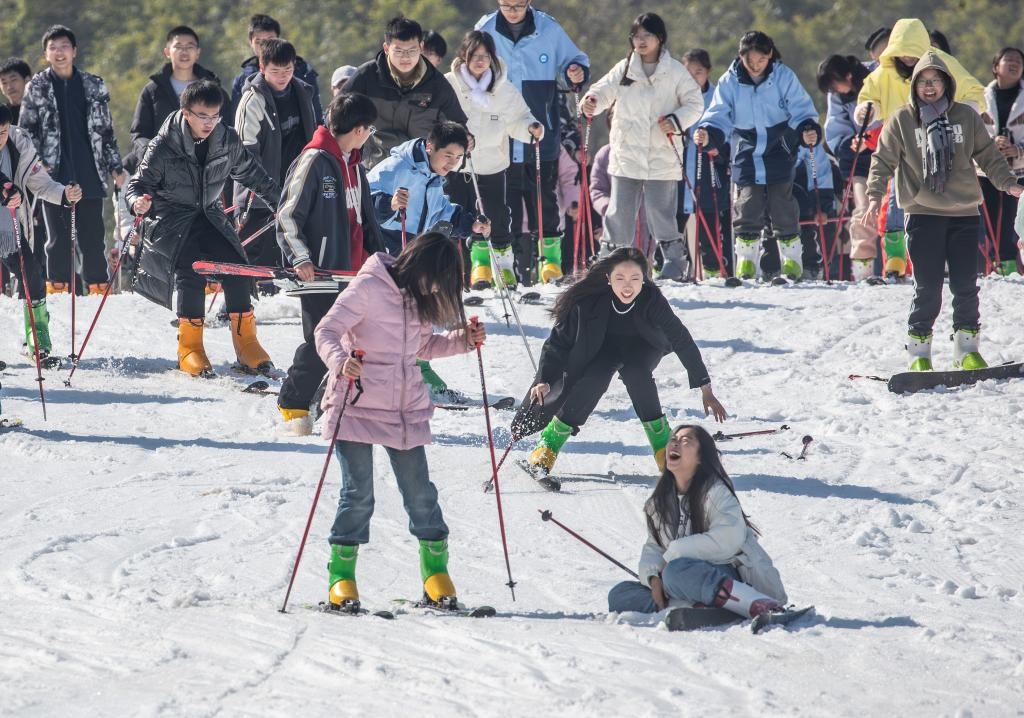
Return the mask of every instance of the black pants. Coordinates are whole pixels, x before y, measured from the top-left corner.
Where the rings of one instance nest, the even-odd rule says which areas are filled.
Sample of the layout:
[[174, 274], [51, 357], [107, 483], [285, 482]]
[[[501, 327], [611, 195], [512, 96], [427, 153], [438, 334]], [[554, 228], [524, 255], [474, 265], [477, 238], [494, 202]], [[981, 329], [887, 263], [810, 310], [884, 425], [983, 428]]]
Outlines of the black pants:
[[579, 427], [583, 425], [609, 387], [613, 375], [617, 372], [625, 387], [640, 421], [650, 421], [662, 416], [663, 412], [653, 374], [664, 355], [663, 351], [636, 337], [621, 342], [627, 347], [606, 345], [585, 369], [582, 375], [571, 387], [563, 405], [557, 413], [558, 418], [570, 426]]
[[[192, 263], [201, 260], [238, 263], [240, 258], [237, 252], [220, 232], [215, 228], [201, 212], [194, 221], [178, 257], [176, 266], [177, 316], [184, 318], [203, 318], [206, 312], [205, 299], [206, 277], [198, 274], [192, 268]], [[246, 277], [223, 275], [220, 280], [225, 300], [225, 309], [228, 313], [247, 312], [252, 308], [250, 293], [252, 280]]]
[[321, 320], [332, 307], [338, 294], [314, 294], [300, 297], [304, 342], [297, 347], [292, 364], [282, 385], [278, 403], [280, 407], [291, 409], [307, 409], [320, 383], [328, 370], [317, 352], [314, 339], [314, 331]]
[[978, 249], [977, 241], [979, 216], [951, 217], [917, 214], [907, 214], [905, 222], [909, 252], [914, 272], [915, 294], [908, 322], [910, 331], [923, 335], [930, 334], [941, 308], [944, 272], [947, 261], [949, 269], [949, 283], [953, 298], [953, 329], [979, 327], [979, 289], [976, 276], [976, 268]]
[[[998, 191], [986, 177], [979, 177], [984, 199], [984, 207], [987, 212], [988, 219], [996, 235], [996, 243], [995, 252], [991, 257], [992, 262], [999, 261], [1015, 260], [1017, 256], [1017, 236], [1014, 230], [1014, 222], [1019, 201], [1017, 197]], [[983, 253], [989, 251], [986, 236], [988, 232], [987, 223], [982, 222], [981, 230]]]
[[[244, 247], [250, 264], [260, 266], [271, 266], [278, 267], [283, 266], [283, 260], [282, 253], [277, 241], [275, 229], [267, 229], [250, 244]], [[263, 229], [270, 223], [274, 221], [273, 214], [269, 209], [260, 207], [251, 210], [246, 220], [246, 224], [239, 230], [239, 238], [243, 242], [257, 232]]]
[[[476, 175], [482, 197], [483, 213], [491, 222], [491, 243], [496, 248], [508, 247], [512, 241], [510, 216], [506, 193], [506, 171], [494, 174], [486, 175]], [[476, 214], [476, 196], [470, 175], [452, 171], [446, 178], [445, 191], [451, 201]]]
[[[103, 198], [79, 200], [75, 209], [78, 252], [82, 259], [82, 276], [87, 284], [104, 283], [108, 281], [108, 265], [105, 253], [105, 231], [103, 219]], [[71, 208], [44, 202], [44, 214], [47, 237], [46, 247], [47, 265], [47, 276], [51, 282], [69, 283], [73, 269], [70, 254], [71, 240]]]
[[24, 257], [24, 266], [30, 295], [33, 302], [37, 302], [46, 298], [45, 285], [36, 257], [30, 249], [23, 235], [20, 246], [20, 257], [19, 252], [15, 252], [2, 259], [3, 264], [10, 274], [11, 279], [16, 282], [18, 289], [18, 295], [20, 299], [25, 299], [25, 290], [21, 269], [21, 257]]
[[[523, 220], [525, 210], [530, 232], [537, 232], [537, 220], [536, 171], [532, 146], [525, 149], [525, 162], [511, 164], [507, 171], [507, 200], [510, 211], [513, 245], [519, 279], [525, 284], [532, 282], [532, 275], [538, 251], [534, 237], [522, 232]], [[541, 204], [543, 237], [559, 237], [559, 212], [555, 190], [557, 182], [558, 170], [557, 160], [541, 161]]]

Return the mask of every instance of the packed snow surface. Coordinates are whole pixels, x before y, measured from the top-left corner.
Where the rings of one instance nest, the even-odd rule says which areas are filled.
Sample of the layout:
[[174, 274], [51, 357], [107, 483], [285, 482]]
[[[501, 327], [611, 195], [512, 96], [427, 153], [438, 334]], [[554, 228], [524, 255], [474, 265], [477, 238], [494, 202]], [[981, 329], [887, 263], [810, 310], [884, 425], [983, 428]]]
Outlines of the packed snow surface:
[[[724, 462], [796, 605], [815, 605], [816, 616], [754, 636], [747, 625], [671, 634], [655, 620], [606, 615], [606, 592], [626, 574], [539, 516], [542, 509], [632, 567], [645, 537], [642, 507], [656, 472], [642, 429], [618, 380], [557, 462], [563, 493], [545, 493], [509, 461], [500, 476], [516, 601], [508, 593], [494, 495], [480, 490], [490, 471], [482, 409], [436, 413], [428, 459], [451, 533], [451, 573], [464, 603], [494, 605], [496, 619], [404, 614], [393, 620], [323, 615], [310, 608], [326, 597], [327, 537], [341, 476], [333, 459], [287, 614], [278, 612], [326, 452], [323, 438], [284, 436], [273, 398], [240, 393], [249, 378], [232, 375], [229, 329], [209, 326], [206, 346], [220, 377], [204, 382], [174, 371], [176, 339], [169, 312], [131, 295], [111, 296], [70, 389], [61, 384], [68, 370], [47, 372], [48, 422], [42, 420], [32, 364], [20, 355], [22, 312], [17, 301], [0, 296], [0, 357], [10, 365], [2, 375], [4, 415], [22, 418], [25, 428], [0, 435], [0, 715], [240, 715], [1007, 716], [1024, 714], [1024, 530], [1020, 435], [1024, 380], [899, 396], [870, 379], [850, 380], [850, 373], [887, 375], [903, 368], [905, 320], [913, 288], [805, 285], [730, 289], [712, 284], [664, 287], [671, 303], [696, 338], [730, 418], [723, 428], [708, 422], [677, 358], [668, 355], [656, 373], [668, 419], [734, 432], [791, 426], [788, 432], [721, 443]], [[364, 605], [375, 610], [420, 594], [417, 551], [385, 454], [377, 449], [376, 514], [357, 571]], [[500, 302], [493, 298], [478, 310], [491, 332], [483, 357], [491, 396], [523, 396], [534, 373], [518, 332], [504, 324]], [[991, 364], [1024, 357], [1020, 318], [1024, 279], [983, 280], [984, 354]], [[277, 296], [258, 304], [259, 335], [280, 368], [286, 368], [301, 334], [297, 300]], [[475, 354], [434, 363], [452, 386], [476, 396], [480, 388]], [[545, 306], [518, 307], [535, 357], [551, 325]], [[69, 350], [69, 299], [50, 299], [56, 349]], [[951, 366], [949, 295], [936, 327], [935, 366]], [[79, 345], [99, 298], [78, 299]], [[508, 438], [509, 412], [492, 414], [499, 452]], [[798, 453], [805, 433], [814, 437], [805, 462], [780, 455]], [[532, 444], [523, 441], [511, 458], [524, 457]]]

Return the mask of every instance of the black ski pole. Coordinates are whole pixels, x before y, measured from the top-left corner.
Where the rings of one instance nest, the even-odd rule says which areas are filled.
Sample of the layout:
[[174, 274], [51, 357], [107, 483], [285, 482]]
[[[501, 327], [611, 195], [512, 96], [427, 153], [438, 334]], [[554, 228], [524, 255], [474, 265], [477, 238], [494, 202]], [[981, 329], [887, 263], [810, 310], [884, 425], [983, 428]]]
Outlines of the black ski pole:
[[634, 577], [639, 580], [639, 575], [580, 535], [554, 518], [550, 510], [538, 510], [541, 515], [542, 520], [546, 522], [550, 521], [561, 528], [579, 541]]
[[[41, 362], [34, 311], [24, 261], [24, 255], [21, 248], [21, 241], [19, 220], [15, 209], [9, 209], [14, 226], [14, 236], [19, 258], [21, 273], [21, 278], [27, 309], [30, 319], [30, 324], [34, 348], [34, 355], [37, 371], [37, 378], [44, 420], [47, 420], [45, 396], [43, 383], [44, 379], [41, 372]], [[8, 193], [12, 190], [13, 185], [9, 183], [4, 187]]]
[[[500, 487], [498, 479], [498, 468], [496, 460], [490, 418], [481, 345], [477, 343], [475, 347], [477, 355], [480, 375], [482, 396], [484, 407], [487, 436], [492, 470], [492, 479], [494, 485], [501, 538], [508, 579], [506, 585], [510, 590], [513, 602], [515, 599], [514, 588], [516, 584], [512, 577], [500, 493]], [[469, 318], [470, 322], [474, 325], [478, 323], [478, 318], [474, 316]]]
[[[805, 460], [808, 449], [813, 440], [812, 435], [805, 435], [802, 439], [802, 449], [800, 453], [796, 458], [796, 460]], [[780, 452], [780, 454], [791, 460], [795, 458], [787, 452]]]
[[790, 429], [789, 425], [782, 425], [781, 427], [774, 429], [763, 430], [725, 434], [720, 430], [714, 434], [712, 438], [718, 441], [728, 440], [753, 436], [776, 434]]
[[[78, 239], [76, 210], [77, 202], [72, 202], [70, 209], [70, 232], [69, 265], [70, 279], [69, 284], [71, 304], [71, 350], [68, 358], [74, 362], [78, 358], [75, 349], [76, 319], [76, 311], [77, 249]], [[73, 180], [68, 186], [77, 186]]]
[[[328, 451], [307, 520], [294, 563], [285, 596], [279, 612], [285, 613], [290, 595], [315, 513], [316, 508], [335, 447], [341, 424], [353, 386], [357, 385], [357, 393], [352, 402], [354, 404], [362, 393], [362, 386], [358, 379], [349, 378], [342, 402], [329, 445]], [[364, 351], [357, 349], [352, 352], [352, 356], [361, 360], [365, 355]]]

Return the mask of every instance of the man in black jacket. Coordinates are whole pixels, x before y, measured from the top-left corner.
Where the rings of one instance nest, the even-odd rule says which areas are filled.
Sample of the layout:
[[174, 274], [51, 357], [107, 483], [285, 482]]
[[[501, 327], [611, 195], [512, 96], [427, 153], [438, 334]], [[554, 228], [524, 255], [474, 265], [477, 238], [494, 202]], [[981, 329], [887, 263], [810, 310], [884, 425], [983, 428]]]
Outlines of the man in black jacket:
[[[136, 217], [151, 213], [142, 226], [142, 254], [134, 287], [141, 295], [170, 309], [173, 290], [178, 289], [177, 312], [179, 319], [178, 368], [194, 376], [211, 375], [212, 368], [203, 346], [205, 278], [192, 270], [192, 263], [200, 259], [237, 263], [246, 261], [245, 253], [225, 212], [221, 195], [228, 176], [258, 193], [272, 208], [276, 208], [281, 189], [242, 144], [235, 132], [221, 123], [222, 91], [218, 83], [204, 79], [187, 87], [180, 98], [181, 110], [169, 116], [147, 149], [138, 170], [126, 185], [126, 199]], [[264, 372], [273, 367], [270, 358], [257, 341], [248, 279], [237, 276], [226, 276], [221, 280], [236, 355], [243, 370]]]
[[[326, 112], [327, 127], [320, 126], [290, 170], [284, 184], [278, 215], [277, 239], [285, 258], [303, 281], [313, 281], [317, 269], [357, 271], [371, 254], [384, 249], [361, 159], [361, 148], [373, 133], [376, 110], [372, 101], [365, 95], [342, 93], [333, 98]], [[309, 435], [312, 430], [309, 407], [318, 386], [327, 371], [316, 350], [313, 333], [317, 325], [334, 303], [338, 292], [300, 296], [304, 341], [296, 350], [293, 363], [281, 388], [278, 406], [289, 430], [295, 435]]]
[[[168, 116], [179, 109], [181, 93], [192, 83], [202, 79], [207, 79], [220, 83], [216, 75], [198, 64], [201, 51], [199, 35], [188, 26], [178, 26], [168, 31], [163, 52], [168, 61], [159, 72], [150, 76], [150, 80], [144, 87], [138, 100], [130, 131], [134, 155], [138, 160], [142, 157], [149, 141], [154, 137]], [[230, 109], [226, 91], [221, 110], [222, 118], [227, 120]]]
[[369, 168], [390, 154], [391, 149], [411, 139], [427, 137], [434, 125], [443, 120], [450, 120], [465, 126], [467, 118], [452, 87], [444, 76], [422, 57], [423, 32], [419, 23], [399, 15], [387, 23], [382, 51], [373, 60], [362, 65], [344, 87], [345, 92], [365, 94], [373, 100], [378, 114], [374, 156], [364, 158]]
[[[279, 38], [261, 42], [259, 72], [247, 80], [235, 114], [235, 128], [244, 145], [257, 157], [268, 174], [281, 184], [288, 169], [312, 137], [318, 124], [310, 87], [294, 75], [297, 54], [292, 44]], [[235, 185], [234, 200], [242, 240], [247, 239], [273, 221], [272, 212], [264, 203], [258, 202], [248, 189]], [[272, 235], [267, 232], [245, 248], [253, 264], [265, 265], [281, 265], [281, 254]]]

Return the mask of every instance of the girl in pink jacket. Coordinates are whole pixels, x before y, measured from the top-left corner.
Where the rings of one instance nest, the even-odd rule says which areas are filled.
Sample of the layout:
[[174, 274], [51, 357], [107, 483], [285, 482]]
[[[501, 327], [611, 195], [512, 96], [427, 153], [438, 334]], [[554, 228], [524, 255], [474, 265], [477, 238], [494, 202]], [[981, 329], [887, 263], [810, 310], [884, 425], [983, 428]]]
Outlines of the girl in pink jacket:
[[[415, 361], [419, 358], [428, 360], [469, 352], [486, 338], [482, 324], [467, 324], [462, 300], [463, 282], [462, 258], [457, 244], [437, 231], [417, 236], [396, 258], [380, 252], [369, 258], [314, 331], [317, 351], [328, 368], [330, 378], [323, 398], [325, 438], [332, 437], [349, 379], [360, 379], [363, 393], [346, 407], [335, 447], [343, 476], [337, 514], [330, 534], [329, 603], [331, 608], [358, 611], [359, 600], [354, 571], [359, 545], [367, 543], [374, 502], [372, 453], [374, 444], [382, 445], [387, 451], [410, 521], [410, 532], [420, 540], [420, 562], [426, 600], [447, 607], [457, 606], [455, 589], [447, 572], [447, 527], [443, 519], [434, 484], [430, 482], [424, 446], [432, 441], [429, 422], [434, 408]], [[446, 334], [434, 334], [432, 326], [453, 327]], [[366, 352], [362, 362], [351, 355], [357, 348]]]

